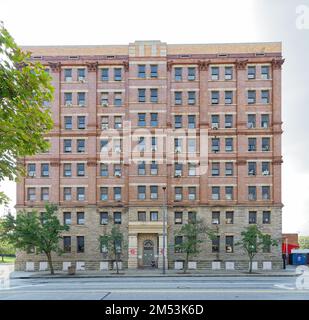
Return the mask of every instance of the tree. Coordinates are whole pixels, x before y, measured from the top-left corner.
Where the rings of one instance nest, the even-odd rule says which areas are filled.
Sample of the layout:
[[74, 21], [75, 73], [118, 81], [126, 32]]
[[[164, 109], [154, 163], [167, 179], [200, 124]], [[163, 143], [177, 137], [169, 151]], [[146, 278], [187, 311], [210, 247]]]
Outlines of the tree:
[[2, 237], [3, 233], [3, 223], [1, 218], [0, 223], [0, 254], [2, 262], [4, 262], [4, 259], [5, 255], [14, 255], [15, 253], [15, 248], [10, 244], [8, 240]]
[[194, 219], [187, 223], [183, 225], [179, 231], [175, 233], [177, 237], [178, 236], [182, 237], [182, 242], [178, 244], [175, 244], [175, 251], [185, 253], [185, 262], [183, 270], [184, 274], [187, 272], [189, 259], [192, 256], [197, 255], [200, 251], [200, 245], [208, 238], [212, 240], [216, 235], [216, 232], [212, 230], [207, 228], [204, 224], [202, 220]]
[[299, 244], [301, 249], [309, 249], [309, 236], [300, 236], [299, 239]]
[[120, 230], [119, 226], [115, 225], [114, 225], [109, 233], [106, 230], [104, 233], [99, 239], [100, 247], [105, 250], [101, 250], [107, 252], [108, 254], [116, 262], [116, 266], [117, 274], [119, 274], [119, 267], [118, 263], [120, 260], [124, 246], [124, 241], [123, 234]]
[[[0, 182], [7, 178], [10, 180], [16, 180], [16, 177], [24, 173], [23, 167], [16, 160], [25, 156], [30, 156], [48, 149], [49, 144], [44, 139], [44, 135], [52, 129], [53, 124], [50, 112], [44, 105], [44, 101], [50, 101], [52, 98], [53, 89], [50, 83], [51, 78], [40, 63], [30, 61], [30, 54], [22, 51], [17, 45], [9, 33], [0, 21]], [[0, 205], [9, 201], [4, 193], [0, 193]]]
[[54, 274], [54, 271], [52, 261], [52, 251], [61, 254], [62, 250], [59, 245], [59, 240], [62, 239], [61, 232], [69, 230], [69, 227], [61, 224], [57, 216], [57, 211], [58, 209], [56, 205], [47, 203], [45, 206], [45, 210], [44, 215], [40, 217], [38, 212], [34, 210], [30, 212], [22, 211], [18, 213], [16, 218], [11, 215], [6, 216], [3, 221], [3, 238], [13, 245], [17, 248], [22, 250], [27, 251], [31, 248], [35, 248], [36, 254], [43, 253], [46, 255], [48, 262], [51, 274]]
[[251, 225], [241, 232], [241, 239], [234, 245], [240, 246], [243, 250], [249, 257], [249, 273], [252, 273], [252, 262], [254, 257], [256, 256], [260, 249], [268, 250], [272, 246], [278, 246], [278, 241], [271, 238], [271, 236], [267, 234], [263, 234], [257, 225]]

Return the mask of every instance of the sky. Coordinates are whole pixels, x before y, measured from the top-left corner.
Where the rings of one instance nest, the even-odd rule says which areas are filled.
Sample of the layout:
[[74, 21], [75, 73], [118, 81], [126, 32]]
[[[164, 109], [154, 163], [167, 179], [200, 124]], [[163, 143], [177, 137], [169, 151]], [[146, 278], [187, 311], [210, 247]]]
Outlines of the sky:
[[[157, 0], [153, 2], [142, 0], [121, 0], [115, 1], [93, 0], [83, 1], [55, 0], [51, 3], [37, 0], [18, 1], [14, 0], [0, 0], [0, 19], [19, 45], [64, 45], [127, 44], [136, 40], [159, 40], [169, 43], [218, 43], [241, 42], [283, 41], [283, 55], [286, 61], [283, 67], [282, 99], [283, 117], [283, 155], [284, 159], [283, 170], [283, 232], [296, 232], [309, 236], [309, 93], [309, 0], [221, 0], [211, 1], [203, 0], [177, 1]], [[12, 198], [11, 208], [15, 204], [15, 185], [11, 182], [1, 183], [0, 189], [5, 191]]]

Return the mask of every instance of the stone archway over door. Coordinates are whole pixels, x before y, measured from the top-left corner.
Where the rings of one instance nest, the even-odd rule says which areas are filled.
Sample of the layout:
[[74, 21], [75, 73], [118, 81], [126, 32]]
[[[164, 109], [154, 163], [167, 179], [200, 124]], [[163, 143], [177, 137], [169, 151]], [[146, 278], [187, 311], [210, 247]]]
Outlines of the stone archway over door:
[[152, 240], [145, 240], [143, 243], [143, 266], [146, 267], [151, 266], [151, 263], [154, 259], [155, 261], [154, 254], [154, 244]]

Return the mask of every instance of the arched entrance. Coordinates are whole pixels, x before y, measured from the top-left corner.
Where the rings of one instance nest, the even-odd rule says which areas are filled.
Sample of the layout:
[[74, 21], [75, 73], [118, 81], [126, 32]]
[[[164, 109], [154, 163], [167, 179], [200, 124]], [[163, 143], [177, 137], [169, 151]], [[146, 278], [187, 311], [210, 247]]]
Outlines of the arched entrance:
[[152, 240], [145, 240], [143, 244], [143, 266], [146, 267], [150, 267], [151, 265], [151, 263], [154, 259], [154, 244]]

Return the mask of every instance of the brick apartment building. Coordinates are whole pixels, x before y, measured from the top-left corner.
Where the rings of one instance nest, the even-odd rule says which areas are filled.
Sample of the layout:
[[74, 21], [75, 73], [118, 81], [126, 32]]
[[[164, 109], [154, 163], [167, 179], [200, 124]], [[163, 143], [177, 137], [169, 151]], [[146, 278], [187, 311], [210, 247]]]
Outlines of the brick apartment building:
[[[171, 45], [158, 41], [137, 41], [128, 45], [86, 46], [23, 47], [32, 53], [32, 59], [42, 63], [50, 74], [55, 91], [53, 100], [47, 107], [51, 108], [55, 128], [45, 137], [52, 143], [49, 152], [22, 159], [29, 175], [17, 184], [17, 209], [36, 209], [42, 213], [45, 200], [58, 204], [61, 222], [71, 225], [63, 240], [64, 255], [54, 257], [56, 269], [65, 269], [71, 264], [79, 269], [94, 270], [113, 268], [113, 263], [98, 242], [99, 235], [118, 223], [128, 244], [122, 250], [122, 268], [148, 267], [153, 259], [162, 267], [163, 213], [167, 209], [167, 263], [169, 268], [182, 268], [184, 256], [173, 247], [183, 239], [175, 232], [190, 219], [201, 218], [204, 223], [218, 232], [218, 239], [204, 241], [200, 255], [190, 258], [190, 268], [223, 269], [242, 269], [248, 267], [247, 257], [235, 243], [239, 240], [241, 231], [250, 224], [258, 224], [264, 232], [277, 239], [281, 239], [282, 216], [281, 187], [281, 137], [282, 133], [281, 106], [281, 67], [283, 62], [280, 43], [218, 44]], [[254, 269], [282, 268], [281, 249], [280, 245], [257, 255]], [[16, 269], [46, 269], [46, 257], [29, 252], [17, 254]]]

